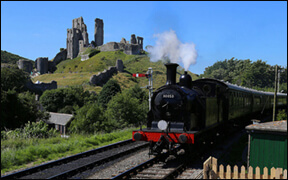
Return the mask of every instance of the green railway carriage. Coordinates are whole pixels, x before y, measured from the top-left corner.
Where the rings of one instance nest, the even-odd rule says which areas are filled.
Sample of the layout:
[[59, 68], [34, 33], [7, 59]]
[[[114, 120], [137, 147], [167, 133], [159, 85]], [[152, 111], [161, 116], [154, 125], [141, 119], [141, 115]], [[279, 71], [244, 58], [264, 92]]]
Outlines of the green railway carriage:
[[[245, 119], [250, 120], [251, 115], [256, 114], [263, 113], [263, 111], [272, 110], [274, 101], [274, 92], [267, 92], [259, 91], [239, 86], [222, 81], [214, 79], [204, 78], [206, 79], [200, 79], [193, 81], [192, 88], [196, 89], [200, 89], [203, 93], [203, 97], [205, 100], [205, 106], [206, 110], [205, 115], [205, 127], [207, 127], [227, 121], [229, 121], [232, 123], [240, 124]], [[277, 93], [277, 107], [283, 107], [287, 106], [287, 94], [281, 93]]]

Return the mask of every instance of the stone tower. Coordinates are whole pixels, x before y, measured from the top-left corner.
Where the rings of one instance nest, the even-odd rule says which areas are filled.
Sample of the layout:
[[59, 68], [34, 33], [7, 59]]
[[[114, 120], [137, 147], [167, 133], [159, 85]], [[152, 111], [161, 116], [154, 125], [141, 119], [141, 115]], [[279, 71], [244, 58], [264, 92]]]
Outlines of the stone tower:
[[102, 19], [96, 18], [95, 21], [95, 26], [94, 37], [96, 45], [96, 46], [100, 46], [103, 45], [104, 39], [104, 24]]
[[35, 60], [35, 65], [38, 72], [40, 72], [40, 74], [44, 74], [48, 72], [48, 57], [40, 57]]
[[135, 34], [132, 34], [131, 36], [130, 43], [133, 44], [137, 44]]
[[19, 59], [18, 63], [17, 61], [18, 68], [24, 70], [26, 72], [30, 73], [33, 69], [33, 65], [31, 61], [23, 59]]
[[67, 60], [68, 58], [72, 59], [78, 56], [79, 50], [81, 48], [88, 46], [89, 44], [87, 29], [87, 27], [84, 22], [82, 17], [78, 17], [80, 18], [73, 19], [72, 22], [72, 29], [67, 29], [67, 41], [66, 45], [67, 49]]

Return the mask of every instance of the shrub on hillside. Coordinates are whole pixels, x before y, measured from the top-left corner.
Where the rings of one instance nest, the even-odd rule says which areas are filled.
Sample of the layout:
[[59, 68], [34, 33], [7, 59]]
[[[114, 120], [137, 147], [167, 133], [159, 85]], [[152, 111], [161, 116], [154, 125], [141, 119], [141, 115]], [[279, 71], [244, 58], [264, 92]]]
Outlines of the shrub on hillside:
[[98, 101], [103, 107], [106, 107], [107, 103], [111, 100], [111, 98], [117, 94], [119, 92], [121, 92], [121, 88], [119, 84], [118, 84], [116, 80], [114, 80], [110, 79], [103, 87], [99, 94]]
[[99, 53], [100, 53], [100, 50], [94, 49], [92, 49], [89, 55], [89, 59], [90, 58]]

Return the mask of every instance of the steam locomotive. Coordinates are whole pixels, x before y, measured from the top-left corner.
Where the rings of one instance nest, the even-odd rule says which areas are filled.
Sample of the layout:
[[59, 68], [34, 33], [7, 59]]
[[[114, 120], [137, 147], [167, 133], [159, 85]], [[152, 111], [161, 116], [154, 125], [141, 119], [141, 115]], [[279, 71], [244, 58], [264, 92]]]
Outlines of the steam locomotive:
[[[166, 84], [155, 91], [151, 99], [151, 109], [148, 113], [147, 118], [147, 128], [133, 131], [132, 138], [135, 141], [145, 141], [150, 142], [150, 154], [158, 154], [165, 150], [172, 154], [177, 153], [177, 147], [190, 148], [197, 145], [215, 141], [216, 137], [220, 137], [232, 127], [238, 126], [243, 126], [247, 124], [248, 120], [255, 115], [272, 109], [274, 101], [274, 93], [268, 92], [262, 92], [234, 85], [223, 81], [212, 79], [200, 79], [193, 81], [191, 77], [187, 72], [180, 76], [180, 81], [176, 83], [176, 72], [178, 64], [174, 63], [165, 64], [167, 71], [167, 79]], [[287, 106], [287, 94], [281, 93], [277, 93], [277, 107], [283, 107]]]

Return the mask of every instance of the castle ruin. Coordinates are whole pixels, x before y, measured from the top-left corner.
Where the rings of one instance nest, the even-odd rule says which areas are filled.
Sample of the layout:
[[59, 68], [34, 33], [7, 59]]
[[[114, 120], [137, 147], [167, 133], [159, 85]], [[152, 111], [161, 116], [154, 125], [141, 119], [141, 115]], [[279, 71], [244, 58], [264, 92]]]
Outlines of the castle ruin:
[[84, 47], [87, 47], [89, 44], [87, 29], [87, 27], [85, 23], [84, 22], [82, 17], [71, 20], [73, 21], [72, 22], [72, 27], [71, 29], [67, 29], [67, 38], [66, 42], [67, 56], [67, 60], [68, 58], [72, 59], [78, 56], [79, 51]]
[[18, 68], [24, 70], [26, 72], [31, 73], [31, 72], [33, 69], [33, 65], [31, 61], [23, 59], [19, 59], [19, 61], [17, 61]]
[[[82, 61], [89, 59], [89, 56], [84, 54], [79, 53], [86, 47], [92, 47], [101, 51], [112, 51], [123, 50], [124, 53], [130, 55], [135, 55], [140, 54], [143, 49], [143, 37], [136, 36], [133, 33], [131, 36], [130, 42], [123, 38], [122, 38], [120, 42], [109, 42], [103, 45], [104, 39], [104, 24], [102, 19], [96, 18], [95, 21], [95, 27], [94, 36], [95, 44], [93, 45], [89, 43], [87, 28], [86, 24], [85, 24], [82, 16], [72, 20], [72, 29], [67, 29], [66, 48], [60, 52], [54, 57], [53, 61], [48, 61], [48, 58], [38, 57], [35, 62], [35, 66], [37, 70], [40, 74], [44, 74], [49, 72], [53, 73], [56, 69], [56, 65], [62, 61], [68, 59], [73, 59], [80, 55]], [[19, 68], [24, 69], [27, 71], [30, 71], [31, 67], [28, 62], [23, 61], [19, 61]], [[96, 45], [96, 47], [93, 46]]]
[[94, 38], [96, 46], [100, 46], [103, 45], [104, 39], [104, 24], [102, 19], [96, 18], [95, 21], [95, 25]]

